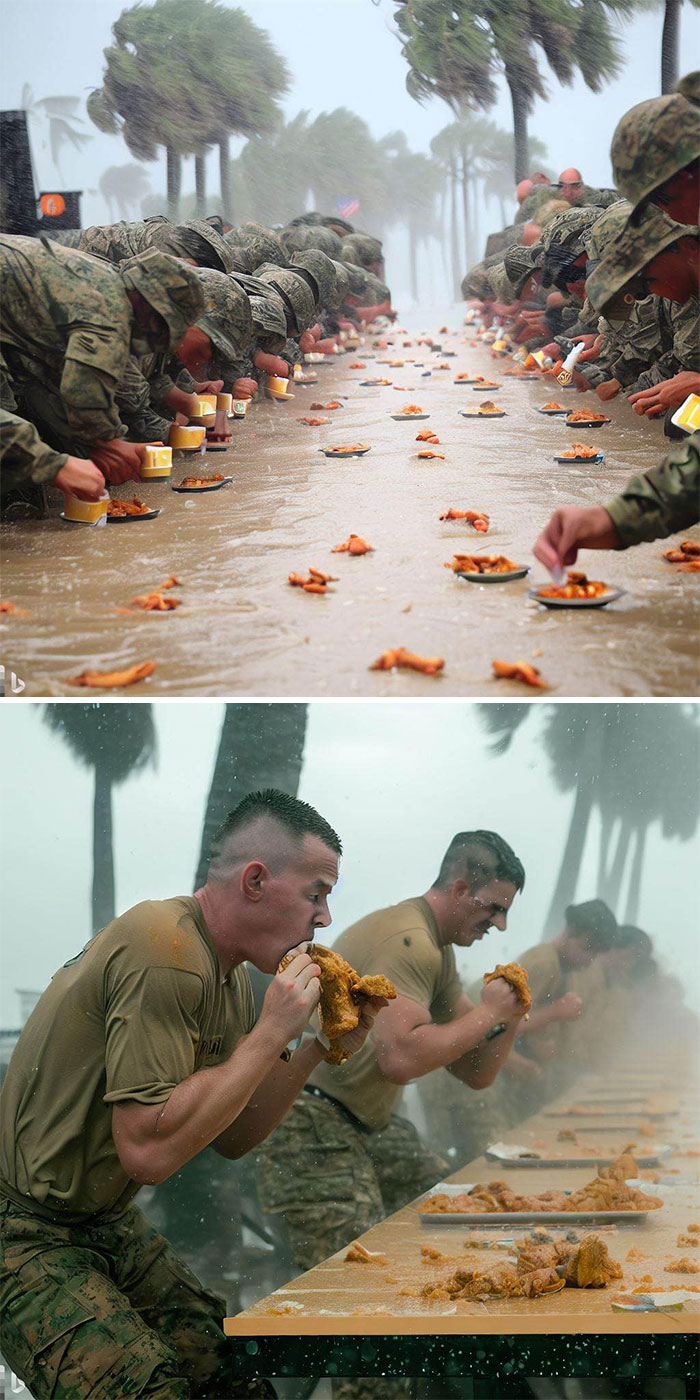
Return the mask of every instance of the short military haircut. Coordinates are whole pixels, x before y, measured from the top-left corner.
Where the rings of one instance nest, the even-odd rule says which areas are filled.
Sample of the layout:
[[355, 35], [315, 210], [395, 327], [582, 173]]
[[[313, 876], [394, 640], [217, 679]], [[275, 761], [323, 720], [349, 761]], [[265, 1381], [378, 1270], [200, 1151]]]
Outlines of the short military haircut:
[[614, 948], [624, 948], [635, 947], [642, 958], [651, 957], [653, 950], [653, 943], [651, 937], [639, 927], [631, 925], [617, 925], [614, 943]]
[[495, 832], [486, 830], [477, 830], [455, 834], [446, 852], [433, 888], [446, 889], [456, 880], [465, 879], [472, 890], [482, 887], [496, 879], [514, 884], [517, 890], [522, 890], [525, 882], [525, 872], [522, 864], [506, 841]]
[[250, 793], [229, 813], [213, 837], [209, 874], [216, 876], [226, 867], [224, 848], [229, 837], [263, 818], [268, 818], [281, 826], [293, 843], [301, 845], [305, 834], [314, 835], [338, 855], [342, 855], [342, 844], [337, 834], [327, 821], [310, 805], [280, 790], [269, 788]]
[[615, 915], [602, 899], [594, 899], [575, 905], [569, 905], [565, 912], [566, 927], [573, 936], [586, 938], [590, 945], [598, 951], [606, 951], [615, 946], [618, 927]]

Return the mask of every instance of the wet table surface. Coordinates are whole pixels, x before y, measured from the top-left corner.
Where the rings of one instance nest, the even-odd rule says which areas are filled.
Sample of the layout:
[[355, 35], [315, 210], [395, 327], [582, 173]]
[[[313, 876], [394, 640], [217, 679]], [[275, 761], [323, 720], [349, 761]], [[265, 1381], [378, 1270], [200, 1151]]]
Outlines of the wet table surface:
[[[438, 1335], [481, 1334], [613, 1334], [621, 1337], [643, 1334], [684, 1334], [700, 1332], [700, 1292], [679, 1311], [637, 1313], [612, 1311], [611, 1296], [643, 1285], [653, 1291], [699, 1286], [700, 1276], [665, 1272], [665, 1264], [682, 1256], [700, 1259], [700, 1249], [677, 1246], [677, 1235], [699, 1220], [697, 1095], [693, 1092], [678, 1093], [670, 1082], [665, 1102], [679, 1111], [667, 1114], [661, 1134], [654, 1123], [654, 1135], [673, 1145], [675, 1153], [654, 1169], [662, 1184], [645, 1181], [644, 1192], [662, 1194], [663, 1207], [634, 1222], [621, 1219], [604, 1227], [579, 1222], [573, 1213], [569, 1224], [544, 1223], [543, 1228], [557, 1239], [573, 1228], [578, 1234], [601, 1233], [611, 1257], [621, 1264], [624, 1276], [604, 1289], [567, 1289], [538, 1299], [426, 1300], [415, 1297], [423, 1283], [439, 1283], [461, 1265], [481, 1269], [506, 1258], [507, 1250], [464, 1249], [467, 1237], [495, 1243], [506, 1238], [523, 1238], [538, 1224], [483, 1224], [439, 1224], [421, 1217], [414, 1202], [359, 1237], [365, 1249], [385, 1256], [386, 1264], [345, 1262], [347, 1246], [322, 1263], [235, 1316], [224, 1319], [224, 1328], [229, 1337]], [[520, 1193], [534, 1194], [549, 1189], [578, 1189], [595, 1176], [595, 1168], [509, 1167], [481, 1156], [446, 1179], [466, 1183], [504, 1181]], [[539, 1112], [508, 1134], [512, 1142], [556, 1140], [552, 1119]], [[606, 1092], [630, 1093], [631, 1080], [610, 1075], [604, 1079]], [[420, 1252], [424, 1245], [442, 1252], [440, 1261], [425, 1261]], [[610, 1131], [609, 1121], [592, 1119], [596, 1133]], [[578, 1101], [579, 1085], [561, 1105]]]
[[[538, 533], [557, 505], [605, 503], [635, 473], [656, 464], [668, 446], [659, 423], [638, 418], [623, 399], [602, 406], [596, 396], [560, 390], [551, 379], [528, 382], [502, 376], [505, 366], [455, 318], [442, 346], [457, 353], [440, 371], [441, 356], [397, 333], [388, 353], [365, 346], [317, 366], [317, 384], [294, 387], [295, 402], [262, 402], [233, 425], [233, 446], [228, 452], [176, 459], [172, 482], [189, 473], [232, 473], [233, 485], [201, 496], [176, 494], [167, 482], [129, 483], [112, 494], [138, 496], [163, 510], [159, 518], [96, 529], [62, 522], [58, 495], [48, 520], [0, 526], [3, 598], [29, 613], [3, 618], [1, 662], [21, 679], [24, 696], [97, 696], [70, 683], [84, 669], [114, 670], [151, 659], [158, 667], [149, 680], [114, 694], [130, 697], [205, 695], [531, 698], [548, 693], [492, 678], [491, 660], [534, 662], [555, 696], [688, 696], [698, 694], [697, 576], [677, 573], [661, 556], [680, 536], [620, 552], [582, 554], [580, 564], [591, 576], [624, 588], [625, 597], [603, 609], [548, 611], [527, 596], [528, 586], [546, 579], [531, 550]], [[503, 553], [532, 569], [526, 580], [488, 585], [464, 582], [442, 566], [457, 552]], [[368, 667], [383, 650], [399, 646], [446, 661], [439, 677], [405, 671], [373, 672]], [[135, 594], [150, 591], [173, 573], [182, 580], [182, 606], [172, 613], [119, 613]], [[613, 421], [598, 430], [580, 430], [534, 410], [554, 397], [575, 407], [607, 412]], [[311, 566], [339, 576], [325, 597], [287, 586], [287, 575]], [[603, 465], [555, 465], [553, 456], [582, 439], [606, 452]], [[485, 510], [492, 519], [488, 535], [438, 518], [447, 508]], [[506, 418], [467, 421], [457, 412], [488, 397], [505, 407]], [[366, 457], [332, 461], [320, 455], [320, 445], [370, 442]], [[446, 460], [419, 460], [416, 434], [423, 427], [437, 432]], [[352, 532], [365, 536], [374, 552], [359, 558], [330, 552]], [[501, 388], [478, 393], [452, 382], [464, 370], [496, 380]], [[426, 422], [394, 422], [390, 414], [412, 401], [431, 414]], [[360, 380], [377, 375], [391, 380], [393, 388], [361, 388]], [[312, 402], [335, 399], [344, 406], [326, 413], [309, 409]], [[302, 414], [329, 418], [328, 425], [312, 428], [296, 421]], [[394, 368], [376, 361], [392, 356], [424, 362]], [[349, 369], [360, 358], [366, 370]]]

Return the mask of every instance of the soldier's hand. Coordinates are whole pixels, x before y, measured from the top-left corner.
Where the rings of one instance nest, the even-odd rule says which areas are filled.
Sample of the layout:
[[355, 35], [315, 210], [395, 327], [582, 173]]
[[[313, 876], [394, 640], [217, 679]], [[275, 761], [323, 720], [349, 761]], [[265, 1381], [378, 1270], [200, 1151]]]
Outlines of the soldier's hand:
[[557, 1013], [556, 1019], [561, 1020], [569, 1020], [576, 1019], [581, 1013], [583, 1006], [583, 1001], [578, 995], [572, 992], [568, 992], [562, 996], [554, 1003]]
[[235, 381], [233, 385], [232, 392], [235, 399], [248, 400], [253, 398], [257, 395], [258, 389], [257, 383], [254, 379], [244, 378], [240, 378]]
[[610, 549], [618, 547], [619, 539], [611, 518], [603, 507], [561, 507], [556, 510], [535, 543], [533, 553], [550, 572], [575, 564], [579, 548]]
[[54, 478], [53, 484], [61, 490], [84, 500], [96, 500], [105, 492], [105, 479], [102, 473], [92, 460], [68, 456], [66, 463], [58, 472]]
[[289, 364], [279, 356], [259, 350], [255, 352], [254, 359], [255, 367], [267, 373], [280, 377], [289, 378]]
[[513, 987], [502, 977], [498, 977], [483, 986], [480, 1002], [501, 1019], [507, 1020], [517, 1017], [522, 1017], [525, 1013], [525, 1009]]
[[123, 439], [114, 439], [106, 442], [96, 442], [91, 448], [92, 459], [107, 480], [115, 484], [121, 484], [130, 479], [140, 479], [141, 457], [141, 445], [128, 442]]
[[309, 944], [305, 943], [290, 950], [291, 960], [283, 971], [278, 971], [267, 989], [259, 1021], [266, 1021], [280, 1037], [282, 1045], [301, 1034], [320, 998], [320, 967], [312, 961], [307, 951]]
[[218, 394], [222, 392], [224, 384], [223, 378], [215, 380], [207, 380], [195, 383], [195, 389], [198, 394]]
[[629, 396], [629, 401], [637, 414], [649, 416], [656, 416], [670, 409], [679, 407], [691, 393], [700, 395], [700, 374], [690, 371], [683, 371], [675, 376]]
[[599, 398], [604, 402], [608, 401], [614, 397], [619, 393], [622, 386], [618, 380], [614, 378], [606, 381], [597, 386], [596, 391]]
[[357, 1027], [339, 1038], [338, 1044], [350, 1055], [355, 1054], [361, 1048], [373, 1026], [376, 1017], [380, 1010], [388, 1004], [387, 998], [372, 997], [363, 1007]]
[[174, 385], [166, 396], [166, 401], [168, 405], [174, 412], [184, 414], [188, 419], [196, 414], [198, 405], [197, 393], [188, 393]]

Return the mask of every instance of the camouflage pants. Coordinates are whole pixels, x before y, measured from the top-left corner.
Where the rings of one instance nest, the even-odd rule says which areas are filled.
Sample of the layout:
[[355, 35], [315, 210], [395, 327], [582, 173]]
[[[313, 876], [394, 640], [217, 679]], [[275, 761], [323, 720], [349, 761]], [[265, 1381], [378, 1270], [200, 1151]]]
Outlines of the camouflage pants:
[[[268, 1212], [285, 1214], [297, 1266], [305, 1270], [313, 1267], [438, 1181], [449, 1168], [444, 1159], [430, 1150], [407, 1120], [394, 1115], [385, 1129], [366, 1133], [356, 1127], [331, 1103], [303, 1092], [279, 1127], [258, 1150], [258, 1187], [261, 1204]], [[364, 1400], [369, 1396], [389, 1400], [411, 1394], [410, 1382], [386, 1379], [341, 1380], [333, 1383], [334, 1400]]]
[[276, 1394], [267, 1381], [242, 1381], [234, 1377], [234, 1349], [222, 1331], [226, 1301], [204, 1290], [200, 1282], [134, 1206], [113, 1222], [72, 1226], [49, 1223], [0, 1196], [0, 1347], [8, 1365], [28, 1386], [36, 1400], [109, 1400], [140, 1396], [145, 1400], [226, 1400], [243, 1396], [270, 1397]]

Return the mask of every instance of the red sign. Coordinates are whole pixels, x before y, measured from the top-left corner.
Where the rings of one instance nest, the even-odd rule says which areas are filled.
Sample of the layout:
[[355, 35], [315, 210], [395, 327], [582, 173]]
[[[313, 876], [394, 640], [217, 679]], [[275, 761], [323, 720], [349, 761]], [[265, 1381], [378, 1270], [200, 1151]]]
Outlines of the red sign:
[[64, 213], [66, 208], [65, 201], [62, 195], [58, 194], [45, 194], [41, 196], [40, 203], [41, 210], [43, 215], [49, 217], [57, 217]]

